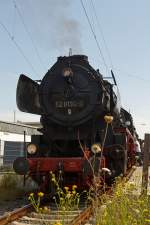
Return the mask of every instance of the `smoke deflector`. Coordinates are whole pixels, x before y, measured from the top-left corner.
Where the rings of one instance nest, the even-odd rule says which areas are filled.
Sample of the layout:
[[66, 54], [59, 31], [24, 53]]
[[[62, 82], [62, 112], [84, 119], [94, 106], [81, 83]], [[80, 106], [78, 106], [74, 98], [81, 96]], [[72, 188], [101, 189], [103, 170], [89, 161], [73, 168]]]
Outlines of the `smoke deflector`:
[[38, 84], [34, 81], [28, 77], [22, 74], [21, 74], [18, 82], [17, 89], [16, 99], [18, 108], [22, 111], [25, 112], [36, 114], [42, 114], [42, 112], [40, 103], [39, 98], [39, 84]]

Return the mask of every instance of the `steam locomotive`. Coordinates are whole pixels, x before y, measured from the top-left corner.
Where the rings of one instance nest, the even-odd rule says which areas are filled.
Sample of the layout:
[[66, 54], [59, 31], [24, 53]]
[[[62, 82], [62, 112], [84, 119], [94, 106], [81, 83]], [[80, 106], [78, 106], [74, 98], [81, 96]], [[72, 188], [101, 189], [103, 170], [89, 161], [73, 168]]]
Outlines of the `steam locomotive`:
[[[121, 174], [126, 174], [128, 168], [134, 164], [135, 149], [134, 142], [135, 131], [131, 114], [121, 107], [119, 94], [115, 78], [111, 70], [111, 77], [113, 82], [109, 82], [99, 71], [94, 69], [88, 62], [88, 57], [84, 55], [74, 55], [66, 57], [58, 57], [57, 61], [48, 71], [41, 81], [34, 81], [22, 74], [19, 79], [17, 89], [17, 104], [19, 109], [24, 112], [41, 115], [41, 120], [42, 128], [39, 129], [42, 135], [32, 135], [31, 142], [27, 144], [25, 156], [17, 158], [14, 162], [14, 169], [16, 173], [24, 175], [28, 174], [42, 189], [51, 190], [50, 170], [55, 173], [62, 185], [68, 185], [77, 184], [78, 188], [82, 189], [88, 187], [92, 181], [93, 175], [100, 176], [105, 176], [106, 183], [111, 183], [115, 177]], [[105, 116], [113, 118], [113, 122], [109, 123], [105, 120]]]

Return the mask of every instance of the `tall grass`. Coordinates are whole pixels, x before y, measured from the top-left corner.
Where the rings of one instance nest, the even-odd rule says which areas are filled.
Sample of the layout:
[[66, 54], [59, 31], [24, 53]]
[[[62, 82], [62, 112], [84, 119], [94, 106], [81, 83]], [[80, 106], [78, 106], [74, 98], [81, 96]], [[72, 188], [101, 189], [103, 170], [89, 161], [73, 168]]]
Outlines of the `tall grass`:
[[96, 205], [94, 211], [95, 215], [96, 225], [146, 225], [150, 224], [150, 199], [149, 197], [145, 195], [141, 196], [137, 195], [134, 194], [137, 188], [135, 184], [129, 182], [125, 184], [123, 182], [119, 181], [114, 189], [114, 193], [113, 196], [105, 195], [105, 194], [101, 197], [99, 199], [99, 206]]
[[19, 187], [21, 180], [17, 175], [13, 174], [5, 174], [0, 177], [0, 201], [5, 201], [14, 200], [22, 195], [23, 195], [24, 192], [22, 187], [20, 185]]
[[4, 165], [6, 166], [3, 165], [1, 166], [0, 167], [0, 172], [7, 172], [12, 171], [13, 173], [13, 169], [11, 165], [6, 165], [8, 166]]
[[32, 190], [36, 188], [34, 187], [32, 187], [30, 183], [31, 181], [32, 180], [28, 181], [28, 183], [24, 188], [23, 183], [23, 176], [20, 176], [15, 174], [11, 174], [7, 173], [9, 174], [5, 174], [1, 176], [0, 177], [0, 202], [3, 201], [15, 200], [16, 198], [20, 198], [24, 196], [27, 193], [31, 191], [34, 191]]

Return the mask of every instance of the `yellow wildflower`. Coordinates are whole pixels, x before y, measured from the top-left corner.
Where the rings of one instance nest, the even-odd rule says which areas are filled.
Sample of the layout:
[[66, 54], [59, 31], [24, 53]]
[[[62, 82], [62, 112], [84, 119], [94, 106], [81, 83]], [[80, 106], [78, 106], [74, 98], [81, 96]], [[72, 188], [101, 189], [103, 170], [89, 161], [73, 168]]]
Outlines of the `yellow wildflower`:
[[53, 225], [62, 225], [62, 223], [58, 222], [57, 222]]
[[144, 201], [142, 200], [137, 201], [142, 204], [144, 204]]
[[34, 193], [30, 193], [29, 197], [33, 197], [34, 195]]
[[104, 118], [105, 122], [109, 124], [110, 123], [113, 121], [113, 117], [111, 116], [105, 115]]
[[73, 185], [72, 188], [73, 190], [77, 188], [77, 185]]
[[38, 195], [39, 197], [43, 197], [44, 195], [44, 193], [43, 192], [39, 192]]
[[122, 194], [118, 191], [115, 192], [115, 193], [117, 197], [120, 197], [121, 195]]
[[45, 206], [43, 209], [44, 211], [48, 211], [49, 210], [48, 207]]
[[50, 180], [55, 183], [57, 181], [55, 180], [57, 179], [53, 178]]
[[149, 209], [144, 209], [143, 212], [144, 213], [150, 212], [147, 210]]
[[66, 193], [69, 189], [69, 187], [64, 187], [64, 188], [66, 191]]

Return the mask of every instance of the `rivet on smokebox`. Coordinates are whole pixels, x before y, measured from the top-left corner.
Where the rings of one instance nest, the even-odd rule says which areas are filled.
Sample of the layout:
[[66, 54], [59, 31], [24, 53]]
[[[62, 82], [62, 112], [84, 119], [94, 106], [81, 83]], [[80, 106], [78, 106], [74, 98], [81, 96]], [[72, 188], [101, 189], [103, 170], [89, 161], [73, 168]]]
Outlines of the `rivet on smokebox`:
[[111, 116], [105, 115], [104, 118], [105, 122], [109, 124], [113, 121], [113, 116]]

